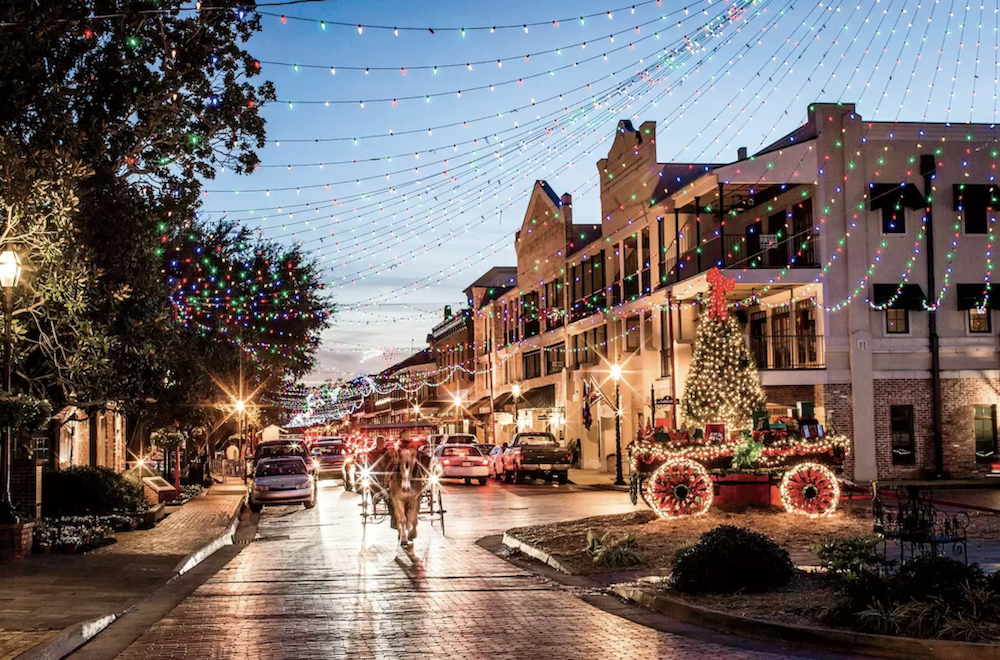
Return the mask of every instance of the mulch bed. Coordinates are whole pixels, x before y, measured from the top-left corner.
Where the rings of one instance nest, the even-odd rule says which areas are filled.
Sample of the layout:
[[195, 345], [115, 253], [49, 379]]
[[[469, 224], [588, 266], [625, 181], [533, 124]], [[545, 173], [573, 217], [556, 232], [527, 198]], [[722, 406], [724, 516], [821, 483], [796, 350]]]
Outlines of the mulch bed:
[[[636, 539], [643, 562], [639, 572], [650, 573], [668, 573], [678, 551], [694, 544], [702, 534], [721, 524], [741, 526], [766, 535], [790, 552], [796, 564], [816, 563], [809, 549], [830, 536], [869, 536], [872, 532], [870, 502], [866, 500], [844, 501], [839, 510], [829, 517], [814, 519], [787, 513], [779, 507], [715, 507], [703, 516], [661, 521], [651, 510], [512, 529], [507, 532], [518, 539], [550, 554], [576, 574], [593, 574], [603, 572], [586, 552], [588, 530], [600, 536], [609, 531], [615, 534], [630, 534]], [[1000, 540], [1000, 515], [970, 511], [969, 541]]]

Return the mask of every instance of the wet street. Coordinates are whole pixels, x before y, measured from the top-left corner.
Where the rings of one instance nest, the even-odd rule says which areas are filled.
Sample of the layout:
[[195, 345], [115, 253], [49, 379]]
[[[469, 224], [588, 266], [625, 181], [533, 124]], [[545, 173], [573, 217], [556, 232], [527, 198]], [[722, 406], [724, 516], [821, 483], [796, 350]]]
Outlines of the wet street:
[[560, 659], [636, 658], [767, 659], [798, 657], [781, 652], [750, 651], [653, 630], [589, 605], [569, 590], [510, 564], [475, 544], [478, 539], [516, 526], [628, 511], [632, 509], [626, 494], [564, 486], [450, 485], [445, 489], [446, 534], [422, 521], [413, 552], [402, 552], [387, 522], [362, 528], [358, 513], [358, 495], [344, 492], [338, 482], [324, 481], [318, 506], [310, 511], [297, 506], [265, 509], [260, 519], [257, 539], [119, 656], [130, 660], [142, 658], [431, 658]]

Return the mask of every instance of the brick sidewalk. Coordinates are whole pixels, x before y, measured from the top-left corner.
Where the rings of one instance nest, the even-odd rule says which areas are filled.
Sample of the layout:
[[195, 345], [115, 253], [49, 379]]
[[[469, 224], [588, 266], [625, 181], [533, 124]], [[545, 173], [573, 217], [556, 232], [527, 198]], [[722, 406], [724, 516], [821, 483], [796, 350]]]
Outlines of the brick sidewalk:
[[0, 660], [11, 658], [39, 643], [68, 626], [124, 610], [153, 592], [173, 576], [173, 570], [181, 560], [221, 535], [239, 510], [245, 491], [242, 481], [231, 480], [229, 484], [213, 486], [208, 492], [173, 510], [154, 529], [115, 534], [119, 542], [82, 555], [38, 555], [16, 562], [0, 563]]

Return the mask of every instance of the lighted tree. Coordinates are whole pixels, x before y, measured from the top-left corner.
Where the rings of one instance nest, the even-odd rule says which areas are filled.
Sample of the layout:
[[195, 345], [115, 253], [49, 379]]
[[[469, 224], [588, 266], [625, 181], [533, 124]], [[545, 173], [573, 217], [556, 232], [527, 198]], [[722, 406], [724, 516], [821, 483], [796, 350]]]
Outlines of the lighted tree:
[[708, 274], [711, 288], [708, 310], [699, 319], [690, 370], [686, 378], [683, 402], [686, 424], [691, 427], [701, 427], [708, 423], [725, 423], [728, 429], [749, 428], [753, 412], [762, 408], [766, 401], [756, 366], [748, 351], [739, 322], [726, 313], [725, 291], [732, 288], [732, 280], [722, 277], [716, 268]]

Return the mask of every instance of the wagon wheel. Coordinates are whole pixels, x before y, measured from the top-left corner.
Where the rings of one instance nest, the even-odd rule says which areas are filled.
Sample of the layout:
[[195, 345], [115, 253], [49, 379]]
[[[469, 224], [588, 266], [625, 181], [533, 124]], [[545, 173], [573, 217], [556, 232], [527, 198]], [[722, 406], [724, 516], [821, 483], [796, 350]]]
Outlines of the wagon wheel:
[[[371, 499], [372, 518], [374, 522], [379, 523], [384, 522], [389, 515], [389, 505], [385, 498], [383, 493], [380, 492], [377, 498], [371, 490], [369, 490], [369, 496]], [[381, 509], [377, 506], [381, 503]]]
[[840, 491], [836, 476], [828, 467], [814, 463], [804, 463], [791, 468], [785, 473], [780, 486], [782, 501], [786, 511], [814, 517], [826, 516], [834, 512], [839, 504]]
[[[445, 534], [445, 511], [443, 507], [442, 493], [440, 488], [436, 488], [436, 494], [438, 514], [440, 522], [442, 536]], [[432, 502], [433, 500], [433, 494], [432, 496]]]
[[667, 461], [657, 468], [643, 485], [642, 492], [643, 499], [657, 515], [663, 518], [672, 518], [690, 515], [701, 515], [709, 510], [714, 496], [713, 485], [707, 470], [704, 466], [690, 459], [676, 458]]

